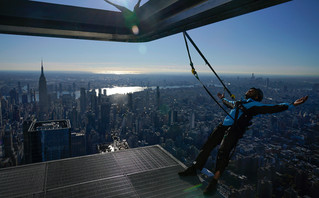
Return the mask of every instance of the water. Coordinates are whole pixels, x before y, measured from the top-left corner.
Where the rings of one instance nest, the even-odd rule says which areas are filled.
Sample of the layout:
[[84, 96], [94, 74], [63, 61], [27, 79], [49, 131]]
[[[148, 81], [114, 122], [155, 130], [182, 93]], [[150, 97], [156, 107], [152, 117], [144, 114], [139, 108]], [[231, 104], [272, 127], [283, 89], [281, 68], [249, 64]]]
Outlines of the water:
[[[105, 92], [107, 96], [108, 96], [116, 94], [125, 94], [138, 92], [143, 91], [147, 89], [151, 89], [153, 90], [157, 88], [156, 86], [150, 87], [133, 86], [127, 87], [119, 87], [115, 86], [111, 88], [101, 88], [102, 95]], [[194, 87], [193, 85], [189, 85], [187, 86], [161, 86], [158, 88], [163, 89], [168, 89], [185, 88], [189, 88]], [[61, 96], [63, 95], [69, 94], [73, 95], [73, 92], [65, 91], [61, 92], [63, 93], [57, 93], [57, 98], [63, 97]], [[74, 92], [76, 100], [77, 99], [80, 98], [80, 91], [76, 91]], [[36, 100], [39, 101], [39, 95], [37, 91], [36, 96]], [[96, 94], [98, 97], [99, 93], [99, 89], [95, 89]]]
[[[119, 87], [105, 88], [101, 88], [102, 95], [104, 92], [108, 96], [116, 94], [125, 94], [137, 92], [144, 91], [146, 89], [148, 89], [148, 87], [141, 87], [137, 86], [134, 86], [130, 87]], [[99, 93], [99, 89], [95, 89], [95, 91], [98, 97]]]
[[[106, 90], [106, 95], [108, 96], [116, 94], [125, 94], [138, 92], [143, 91], [146, 89], [151, 89], [153, 90], [157, 88], [155, 86], [151, 87], [142, 87], [138, 86], [124, 87], [115, 87], [117, 86], [110, 88], [101, 88], [102, 95]], [[180, 88], [195, 87], [192, 85], [188, 86], [170, 86], [158, 87], [161, 89], [171, 89]], [[99, 95], [99, 89], [95, 89], [97, 96]]]

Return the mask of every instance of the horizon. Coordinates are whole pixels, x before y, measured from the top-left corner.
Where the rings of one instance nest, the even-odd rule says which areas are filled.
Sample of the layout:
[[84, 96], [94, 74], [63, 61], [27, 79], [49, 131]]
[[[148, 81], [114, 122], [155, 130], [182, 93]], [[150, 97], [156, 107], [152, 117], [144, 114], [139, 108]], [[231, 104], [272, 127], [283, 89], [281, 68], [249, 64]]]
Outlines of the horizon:
[[[113, 76], [111, 75], [118, 76], [154, 76], [161, 77], [172, 76], [193, 77], [194, 77], [191, 71], [183, 72], [164, 73], [158, 72], [159, 73], [154, 72], [150, 73], [118, 73], [114, 72], [106, 73], [98, 73], [86, 71], [79, 71], [55, 70], [51, 70], [47, 71], [44, 66], [44, 75], [49, 74], [47, 75], [54, 74], [74, 74], [79, 75], [83, 74], [84, 75], [100, 75]], [[319, 75], [290, 74], [271, 74], [249, 73], [218, 73], [219, 76], [230, 77], [244, 77], [251, 78], [252, 74], [254, 74], [255, 78], [306, 78], [319, 79]], [[39, 74], [39, 76], [41, 72], [40, 68], [39, 70], [2, 70], [0, 69], [1, 72], [7, 73], [18, 74], [22, 73]], [[210, 71], [211, 72], [199, 73], [199, 76], [206, 77], [204, 78], [209, 77], [215, 78], [215, 75]]]

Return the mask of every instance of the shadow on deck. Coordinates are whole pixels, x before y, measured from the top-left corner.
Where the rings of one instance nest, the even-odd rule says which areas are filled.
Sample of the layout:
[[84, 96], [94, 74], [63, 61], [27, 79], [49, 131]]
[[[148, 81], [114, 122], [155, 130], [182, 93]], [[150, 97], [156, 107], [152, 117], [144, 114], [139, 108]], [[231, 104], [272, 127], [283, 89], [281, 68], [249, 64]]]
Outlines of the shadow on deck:
[[157, 197], [161, 198], [178, 197], [184, 198], [191, 197], [202, 197], [202, 191], [203, 187], [197, 177], [185, 179], [180, 178], [177, 173], [186, 167], [161, 147], [157, 145], [153, 146], [131, 149], [110, 153], [85, 156], [22, 166], [3, 169], [0, 170], [0, 191], [1, 197], [65, 197], [69, 198], [76, 197], [142, 197]]

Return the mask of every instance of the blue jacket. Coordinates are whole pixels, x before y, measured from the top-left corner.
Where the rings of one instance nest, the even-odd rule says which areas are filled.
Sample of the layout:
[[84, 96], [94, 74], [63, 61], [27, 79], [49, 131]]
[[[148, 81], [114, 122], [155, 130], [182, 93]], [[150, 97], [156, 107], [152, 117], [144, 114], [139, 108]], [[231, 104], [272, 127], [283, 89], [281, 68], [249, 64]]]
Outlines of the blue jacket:
[[[245, 108], [248, 111], [246, 111], [249, 115], [249, 119], [259, 114], [269, 114], [281, 112], [291, 108], [295, 106], [292, 104], [285, 103], [275, 104], [277, 105], [269, 104], [264, 104], [260, 102], [254, 100], [250, 98], [246, 99], [242, 100], [242, 104]], [[237, 101], [232, 101], [228, 100], [224, 97], [222, 100], [224, 104], [228, 107], [232, 109], [229, 114], [233, 117], [231, 118], [227, 115], [223, 122], [224, 127], [225, 126], [230, 126], [234, 124], [234, 120], [232, 118], [235, 118], [236, 109], [235, 106], [235, 102]], [[240, 121], [243, 114], [243, 110], [239, 109], [238, 118], [238, 122], [240, 126]]]

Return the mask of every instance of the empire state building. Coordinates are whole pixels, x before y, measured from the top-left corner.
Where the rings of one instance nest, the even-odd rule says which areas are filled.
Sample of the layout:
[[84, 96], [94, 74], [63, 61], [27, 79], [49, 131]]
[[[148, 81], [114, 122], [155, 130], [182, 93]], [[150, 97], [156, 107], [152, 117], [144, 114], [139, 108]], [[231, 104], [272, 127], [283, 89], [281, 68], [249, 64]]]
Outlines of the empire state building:
[[44, 75], [43, 68], [43, 62], [41, 59], [41, 74], [39, 80], [39, 101], [40, 113], [43, 114], [43, 113], [47, 113], [48, 109], [48, 101], [47, 88], [46, 79]]

